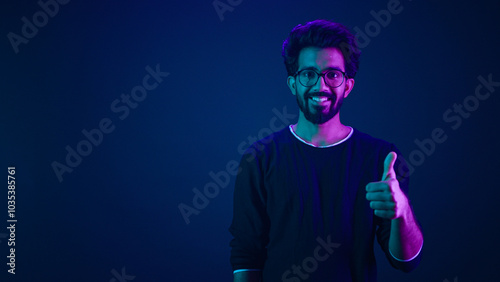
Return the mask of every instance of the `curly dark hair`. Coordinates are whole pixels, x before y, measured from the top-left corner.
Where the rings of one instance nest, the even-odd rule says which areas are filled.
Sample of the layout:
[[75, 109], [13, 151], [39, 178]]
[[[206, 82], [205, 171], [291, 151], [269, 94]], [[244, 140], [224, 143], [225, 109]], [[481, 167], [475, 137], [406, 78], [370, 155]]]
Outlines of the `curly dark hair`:
[[314, 47], [323, 48], [334, 47], [339, 49], [342, 53], [344, 58], [346, 73], [349, 78], [354, 78], [358, 70], [360, 53], [355, 37], [344, 25], [326, 20], [319, 19], [314, 21], [308, 22], [303, 25], [297, 25], [290, 33], [288, 38], [283, 42], [282, 53], [288, 76], [293, 76], [298, 70], [298, 59], [301, 49], [308, 47]]

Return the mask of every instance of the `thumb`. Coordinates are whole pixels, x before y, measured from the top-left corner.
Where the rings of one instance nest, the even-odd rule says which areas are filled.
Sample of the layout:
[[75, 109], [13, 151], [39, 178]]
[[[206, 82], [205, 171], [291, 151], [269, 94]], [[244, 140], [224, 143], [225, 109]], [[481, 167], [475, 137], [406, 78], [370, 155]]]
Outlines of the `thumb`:
[[394, 165], [397, 158], [397, 154], [395, 152], [391, 151], [386, 157], [384, 163], [384, 171], [382, 177], [382, 181], [385, 181], [390, 179], [394, 179], [396, 178], [396, 174], [394, 169]]

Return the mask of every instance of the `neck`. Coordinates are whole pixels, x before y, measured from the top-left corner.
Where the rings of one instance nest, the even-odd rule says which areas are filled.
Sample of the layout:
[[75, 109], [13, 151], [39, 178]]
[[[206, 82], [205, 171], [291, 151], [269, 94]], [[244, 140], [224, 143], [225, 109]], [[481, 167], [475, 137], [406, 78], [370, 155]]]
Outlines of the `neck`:
[[296, 134], [306, 141], [310, 143], [315, 146], [326, 146], [337, 142], [345, 138], [350, 132], [350, 128], [340, 123], [339, 113], [330, 120], [322, 124], [314, 124], [306, 119], [301, 111], [299, 117], [297, 124], [291, 126]]

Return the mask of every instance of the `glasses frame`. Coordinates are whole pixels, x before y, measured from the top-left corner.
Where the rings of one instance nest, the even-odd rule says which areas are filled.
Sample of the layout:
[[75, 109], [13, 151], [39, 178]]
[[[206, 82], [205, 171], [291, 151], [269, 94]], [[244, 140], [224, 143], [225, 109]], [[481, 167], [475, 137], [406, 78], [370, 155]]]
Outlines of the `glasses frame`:
[[[325, 82], [329, 87], [336, 88], [340, 87], [344, 82], [346, 78], [346, 72], [336, 69], [330, 69], [324, 72], [319, 72], [314, 69], [302, 69], [304, 70], [297, 71], [294, 75], [295, 79], [297, 79], [301, 85], [303, 85], [305, 87], [311, 87], [315, 85], [322, 76]], [[305, 71], [312, 71], [316, 73], [317, 75], [317, 80], [311, 85], [306, 85], [300, 80], [300, 76], [299, 78], [296, 77]], [[341, 73], [342, 73], [342, 79], [341, 83], [337, 86], [331, 86], [328, 81], [329, 80], [325, 79], [325, 75], [332, 71], [337, 71]]]

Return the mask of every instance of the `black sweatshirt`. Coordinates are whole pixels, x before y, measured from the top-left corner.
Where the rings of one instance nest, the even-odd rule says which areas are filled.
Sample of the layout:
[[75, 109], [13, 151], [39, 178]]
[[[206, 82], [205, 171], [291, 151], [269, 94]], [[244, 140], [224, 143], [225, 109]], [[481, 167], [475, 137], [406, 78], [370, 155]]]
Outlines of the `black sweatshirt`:
[[239, 173], [235, 182], [233, 221], [229, 229], [233, 236], [231, 243], [231, 262], [233, 270], [262, 269], [263, 281], [376, 281], [376, 265], [373, 248], [375, 235], [389, 261], [394, 267], [407, 272], [415, 268], [420, 260], [420, 255], [408, 262], [397, 261], [389, 252], [388, 246], [391, 224], [390, 220], [375, 216], [366, 199], [366, 186], [369, 182], [380, 181], [382, 177], [384, 159], [391, 150], [399, 155], [394, 167], [402, 191], [408, 195], [408, 169], [398, 149], [392, 144], [370, 136], [354, 129], [348, 137], [332, 146], [320, 148], [306, 144], [292, 133], [292, 128], [288, 127], [253, 144], [242, 157]]

